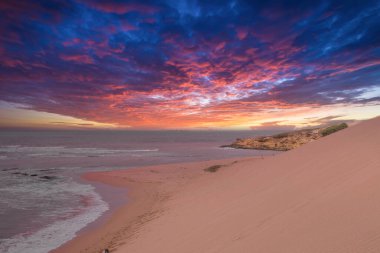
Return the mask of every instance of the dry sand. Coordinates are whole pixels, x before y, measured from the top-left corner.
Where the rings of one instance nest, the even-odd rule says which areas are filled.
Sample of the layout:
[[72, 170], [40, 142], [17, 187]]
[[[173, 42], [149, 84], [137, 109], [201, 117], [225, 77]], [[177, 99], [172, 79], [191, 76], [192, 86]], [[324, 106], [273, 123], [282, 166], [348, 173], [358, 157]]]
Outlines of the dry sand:
[[[154, 252], [177, 253], [245, 252], [270, 253], [319, 253], [380, 252], [380, 117], [364, 122], [291, 151], [272, 157], [261, 159], [239, 159], [236, 163], [232, 160], [222, 162], [218, 161], [180, 165], [159, 166], [131, 171], [118, 171], [103, 173], [93, 173], [86, 175], [90, 179], [129, 187], [131, 202], [117, 211], [105, 225], [79, 237], [68, 244], [58, 252], [97, 252], [104, 245], [109, 245], [111, 252], [126, 253], [150, 253]], [[215, 173], [206, 173], [201, 169], [217, 163], [222, 163], [227, 165]]]
[[175, 164], [151, 166], [140, 168], [102, 172], [95, 172], [87, 173], [83, 175], [84, 180], [93, 181], [117, 187], [127, 187], [127, 204], [116, 210], [113, 210], [111, 217], [97, 226], [92, 226], [91, 230], [87, 229], [74, 239], [50, 253], [61, 253], [74, 252], [89, 253], [102, 252], [103, 248], [115, 249], [125, 242], [128, 238], [133, 237], [143, 224], [157, 217], [162, 213], [163, 207], [163, 203], [185, 186], [199, 177], [207, 175], [204, 169], [216, 164], [226, 165], [227, 166], [239, 160], [253, 160], [261, 158], [236, 158], [232, 159]]

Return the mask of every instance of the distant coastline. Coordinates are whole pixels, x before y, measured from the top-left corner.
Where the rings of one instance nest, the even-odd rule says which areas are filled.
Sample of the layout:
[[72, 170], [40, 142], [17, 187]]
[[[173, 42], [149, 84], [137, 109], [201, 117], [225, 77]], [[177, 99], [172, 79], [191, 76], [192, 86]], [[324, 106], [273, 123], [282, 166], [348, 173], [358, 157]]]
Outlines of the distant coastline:
[[310, 142], [344, 129], [349, 126], [345, 123], [340, 124], [333, 125], [326, 127], [321, 128], [305, 129], [291, 132], [287, 132], [269, 136], [264, 136], [254, 137], [250, 138], [238, 139], [231, 144], [220, 146], [225, 147], [240, 149], [268, 150], [279, 151], [287, 151], [293, 149]]

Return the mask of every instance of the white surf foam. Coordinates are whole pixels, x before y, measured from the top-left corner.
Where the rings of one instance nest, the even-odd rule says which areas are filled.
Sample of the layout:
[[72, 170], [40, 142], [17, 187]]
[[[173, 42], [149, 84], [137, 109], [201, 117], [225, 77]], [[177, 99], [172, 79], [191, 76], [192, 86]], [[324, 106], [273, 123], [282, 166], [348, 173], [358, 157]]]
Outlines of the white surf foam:
[[[111, 156], [123, 154], [127, 153], [150, 152], [156, 152], [160, 150], [156, 148], [150, 149], [117, 149], [95, 148], [86, 148], [70, 147], [60, 146], [38, 147], [24, 146], [14, 145], [9, 146], [0, 146], [0, 152], [2, 152], [5, 157], [4, 159], [13, 157], [14, 158], [18, 158], [19, 156], [40, 157], [75, 157], [98, 156]], [[10, 156], [6, 156], [8, 154]]]
[[109, 208], [108, 204], [102, 200], [100, 196], [95, 192], [93, 187], [89, 185], [81, 185], [81, 193], [90, 198], [90, 205], [83, 207], [79, 212], [79, 214], [67, 219], [55, 221], [55, 222], [31, 234], [18, 235], [8, 239], [1, 240], [0, 245], [0, 252], [5, 253], [22, 253], [26, 252], [31, 253], [47, 253], [75, 237], [77, 232], [88, 224], [94, 221]]

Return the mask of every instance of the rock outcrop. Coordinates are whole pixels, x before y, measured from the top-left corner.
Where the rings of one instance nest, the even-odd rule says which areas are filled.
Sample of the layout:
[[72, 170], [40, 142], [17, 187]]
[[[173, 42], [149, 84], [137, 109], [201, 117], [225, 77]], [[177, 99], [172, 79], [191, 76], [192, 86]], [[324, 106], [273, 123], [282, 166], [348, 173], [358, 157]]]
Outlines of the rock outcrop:
[[278, 134], [271, 136], [265, 136], [257, 137], [242, 139], [237, 139], [233, 144], [222, 146], [224, 147], [228, 147], [244, 149], [271, 150], [281, 151], [285, 151], [296, 148], [311, 141], [316, 140], [323, 137], [340, 130], [347, 128], [347, 123], [342, 123], [340, 124], [331, 126], [323, 128], [307, 129], [299, 130], [297, 131]]

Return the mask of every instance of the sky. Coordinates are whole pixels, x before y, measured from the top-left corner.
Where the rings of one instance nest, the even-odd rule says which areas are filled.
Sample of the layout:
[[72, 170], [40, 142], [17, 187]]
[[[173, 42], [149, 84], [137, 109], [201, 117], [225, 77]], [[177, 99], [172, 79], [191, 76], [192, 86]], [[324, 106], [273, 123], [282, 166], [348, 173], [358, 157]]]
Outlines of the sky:
[[168, 0], [164, 1], [115, 1], [68, 0], [25, 1], [1, 0], [0, 5], [0, 127], [54, 128], [161, 129], [290, 129], [336, 122], [367, 119], [380, 115], [380, 1], [355, 0], [290, 1], [223, 1]]

